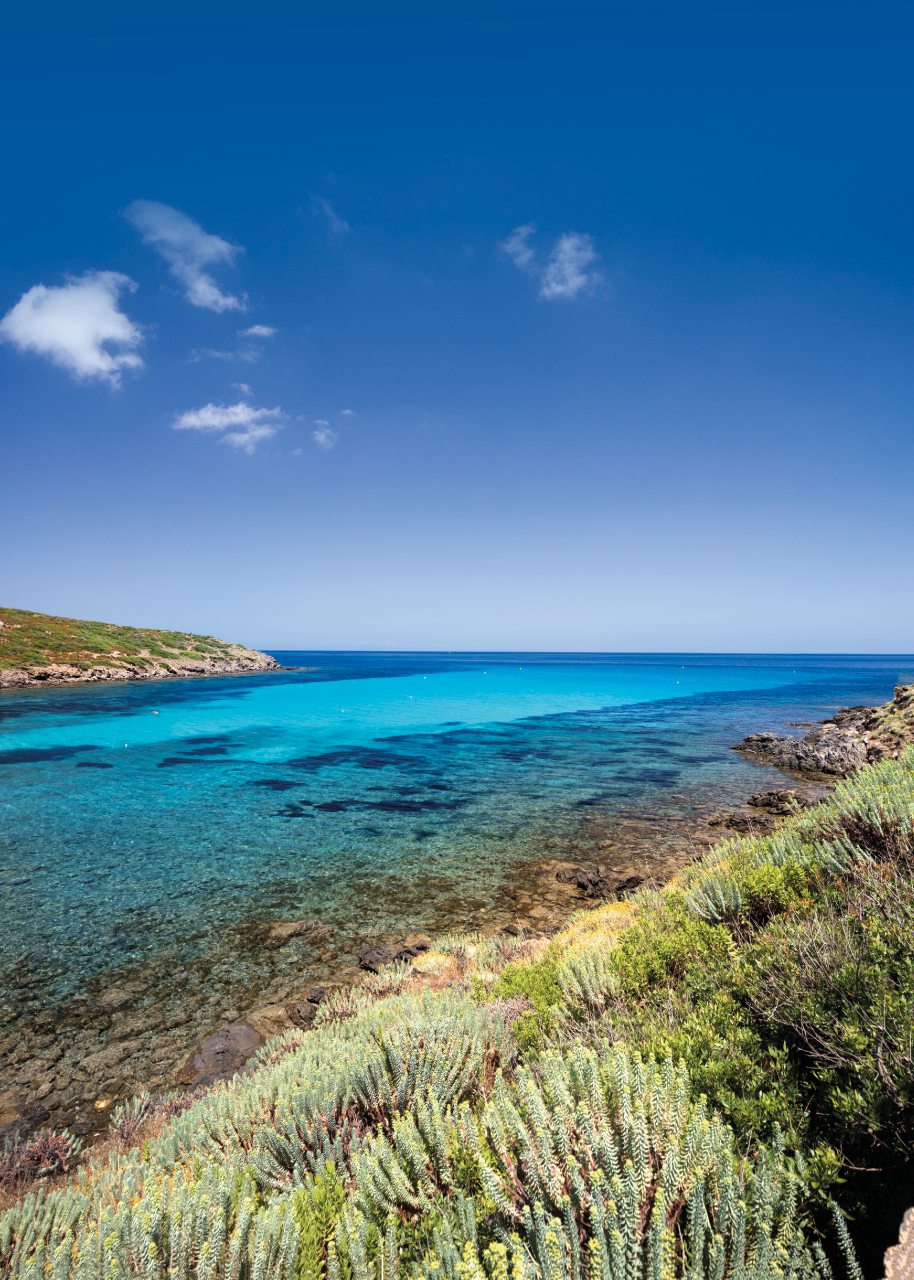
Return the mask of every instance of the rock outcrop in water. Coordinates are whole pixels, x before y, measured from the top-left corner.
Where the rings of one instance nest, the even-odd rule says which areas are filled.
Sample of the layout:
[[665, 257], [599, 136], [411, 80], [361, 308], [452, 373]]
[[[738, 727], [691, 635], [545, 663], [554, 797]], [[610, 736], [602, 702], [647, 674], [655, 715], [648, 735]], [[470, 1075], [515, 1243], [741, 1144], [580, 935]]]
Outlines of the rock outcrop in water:
[[842, 709], [798, 739], [769, 732], [750, 735], [734, 748], [762, 761], [793, 772], [844, 776], [865, 764], [888, 758], [896, 758], [903, 747], [914, 735], [914, 685], [897, 687], [892, 702], [880, 707], [856, 707]]

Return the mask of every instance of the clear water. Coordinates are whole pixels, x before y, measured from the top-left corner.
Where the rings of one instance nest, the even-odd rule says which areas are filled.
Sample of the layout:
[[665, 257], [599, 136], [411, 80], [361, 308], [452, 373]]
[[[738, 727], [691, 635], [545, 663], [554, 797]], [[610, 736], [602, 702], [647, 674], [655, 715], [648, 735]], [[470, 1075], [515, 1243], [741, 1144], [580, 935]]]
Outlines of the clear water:
[[482, 921], [502, 888], [527, 859], [570, 849], [587, 852], [630, 815], [687, 815], [703, 805], [736, 802], [778, 777], [728, 750], [746, 732], [820, 718], [840, 704], [883, 701], [914, 669], [912, 657], [723, 657], [717, 656], [348, 654], [278, 653], [281, 662], [313, 669], [273, 675], [13, 692], [0, 697], [0, 972], [34, 1009], [82, 991], [94, 981], [153, 964], [157, 973], [197, 972], [197, 990], [212, 988], [213, 1009], [268, 980], [272, 965], [316, 963], [303, 949], [240, 957], [236, 931], [253, 921], [316, 917], [332, 926], [336, 951], [352, 956], [359, 939]]

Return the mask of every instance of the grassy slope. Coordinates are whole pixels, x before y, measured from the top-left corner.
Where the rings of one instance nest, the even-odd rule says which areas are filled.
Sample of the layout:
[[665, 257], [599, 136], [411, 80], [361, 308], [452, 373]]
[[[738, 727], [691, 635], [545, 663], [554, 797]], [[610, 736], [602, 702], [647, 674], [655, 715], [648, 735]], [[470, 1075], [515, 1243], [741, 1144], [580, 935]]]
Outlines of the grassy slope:
[[418, 1276], [438, 1280], [619, 1280], [643, 1276], [776, 1276], [825, 1275], [819, 1241], [839, 1256], [829, 1203], [834, 1196], [849, 1213], [857, 1244], [885, 1246], [873, 1223], [909, 1187], [914, 1124], [914, 747], [841, 783], [827, 802], [787, 820], [772, 836], [723, 842], [664, 889], [581, 914], [550, 942], [446, 938], [432, 951], [322, 1005], [315, 1030], [289, 1034], [262, 1049], [259, 1068], [196, 1099], [142, 1101], [114, 1117], [111, 1149], [87, 1162], [73, 1187], [25, 1202], [0, 1221], [0, 1270], [15, 1276], [98, 1277], [119, 1274], [360, 1280]]
[[136, 667], [138, 672], [155, 662], [177, 659], [229, 658], [239, 651], [239, 647], [211, 637], [179, 632], [121, 626], [113, 624], [58, 617], [22, 610], [0, 607], [0, 668], [22, 668], [27, 670], [57, 664], [71, 665], [86, 670], [95, 667]]

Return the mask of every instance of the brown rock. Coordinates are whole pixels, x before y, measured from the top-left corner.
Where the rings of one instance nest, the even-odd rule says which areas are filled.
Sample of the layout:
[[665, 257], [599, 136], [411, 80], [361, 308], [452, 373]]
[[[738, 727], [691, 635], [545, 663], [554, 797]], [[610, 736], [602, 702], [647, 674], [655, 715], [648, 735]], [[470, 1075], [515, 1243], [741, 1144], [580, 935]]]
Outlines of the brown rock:
[[296, 1026], [306, 1030], [310, 1029], [316, 1018], [318, 1010], [318, 1005], [304, 999], [285, 1006], [285, 1013], [288, 1019]]
[[213, 1033], [205, 1039], [197, 1051], [189, 1057], [178, 1073], [178, 1081], [192, 1085], [207, 1085], [219, 1080], [229, 1078], [243, 1068], [263, 1042], [263, 1038], [248, 1022], [240, 1021]]
[[370, 972], [378, 972], [381, 967], [392, 963], [399, 957], [396, 948], [389, 944], [383, 943], [365, 945], [359, 952], [358, 959], [360, 967]]
[[128, 1006], [134, 999], [133, 993], [123, 988], [113, 986], [103, 989], [96, 1002], [99, 1008], [108, 1012], [114, 1012]]
[[371, 972], [378, 972], [380, 968], [398, 961], [412, 959], [421, 952], [427, 950], [431, 943], [424, 935], [412, 935], [400, 943], [374, 943], [366, 945], [359, 951], [358, 958], [360, 967]]
[[634, 873], [616, 883], [613, 891], [617, 899], [621, 899], [645, 884], [645, 877], [639, 874]]
[[251, 1011], [246, 1017], [246, 1021], [264, 1041], [268, 1039], [289, 1027], [289, 1017], [285, 1006], [281, 1004], [271, 1004]]

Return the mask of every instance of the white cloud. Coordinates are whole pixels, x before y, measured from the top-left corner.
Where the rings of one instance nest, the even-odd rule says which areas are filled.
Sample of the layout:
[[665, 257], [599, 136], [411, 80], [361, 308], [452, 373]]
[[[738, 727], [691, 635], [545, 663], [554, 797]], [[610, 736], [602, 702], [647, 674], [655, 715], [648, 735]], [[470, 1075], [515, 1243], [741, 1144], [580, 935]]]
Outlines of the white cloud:
[[312, 433], [312, 437], [316, 444], [322, 448], [328, 450], [333, 448], [338, 441], [339, 437], [337, 432], [333, 429], [328, 421], [324, 420], [315, 420], [315, 428]]
[[557, 239], [541, 277], [539, 296], [544, 299], [563, 298], [571, 299], [600, 279], [599, 273], [591, 268], [598, 258], [591, 236], [568, 231]]
[[174, 429], [218, 433], [220, 441], [249, 454], [253, 454], [258, 444], [276, 435], [286, 416], [280, 407], [259, 407], [242, 401], [229, 405], [209, 403], [199, 408], [186, 411], [175, 418], [172, 424]]
[[278, 331], [275, 327], [261, 324], [257, 324], [239, 331], [239, 336], [250, 338], [259, 338], [266, 339], [274, 337]]
[[142, 332], [118, 306], [121, 292], [136, 290], [136, 284], [127, 276], [111, 271], [90, 271], [79, 277], [68, 277], [65, 285], [49, 287], [39, 283], [28, 290], [0, 322], [0, 339], [10, 342], [19, 350], [43, 355], [79, 379], [96, 379], [119, 387], [123, 370], [142, 367], [142, 360], [135, 350], [143, 340]]
[[350, 408], [345, 408], [340, 411], [342, 416], [348, 417], [355, 416], [355, 411]]
[[350, 229], [348, 222], [335, 210], [330, 201], [323, 197], [315, 196], [312, 199], [312, 212], [323, 217], [326, 221], [329, 234], [333, 237], [340, 238], [348, 233]]
[[534, 224], [525, 224], [516, 228], [498, 247], [518, 268], [538, 281], [538, 297], [545, 300], [572, 299], [603, 279], [594, 265], [599, 257], [590, 235], [576, 232], [565, 232], [557, 238], [544, 262], [539, 259], [531, 243], [535, 230]]
[[278, 407], [273, 408], [257, 407], [242, 401], [232, 405], [223, 405], [208, 403], [200, 408], [186, 411], [178, 416], [173, 423], [174, 429], [185, 430], [220, 431], [230, 427], [253, 425], [267, 419], [276, 419], [285, 417], [283, 410]]
[[236, 382], [231, 384], [232, 388], [245, 396], [253, 396], [253, 389], [249, 384], [242, 382]]
[[221, 437], [221, 443], [227, 444], [242, 451], [248, 455], [252, 455], [255, 451], [257, 444], [276, 435], [279, 428], [275, 425], [264, 424], [247, 428], [243, 430], [233, 431], [227, 433]]
[[194, 305], [218, 312], [245, 309], [245, 300], [238, 296], [222, 292], [207, 269], [219, 265], [231, 265], [240, 250], [238, 246], [207, 232], [194, 220], [179, 210], [155, 201], [136, 200], [125, 211], [125, 216], [139, 231], [144, 242], [155, 250], [166, 261], [173, 276], [183, 285], [187, 299]]

